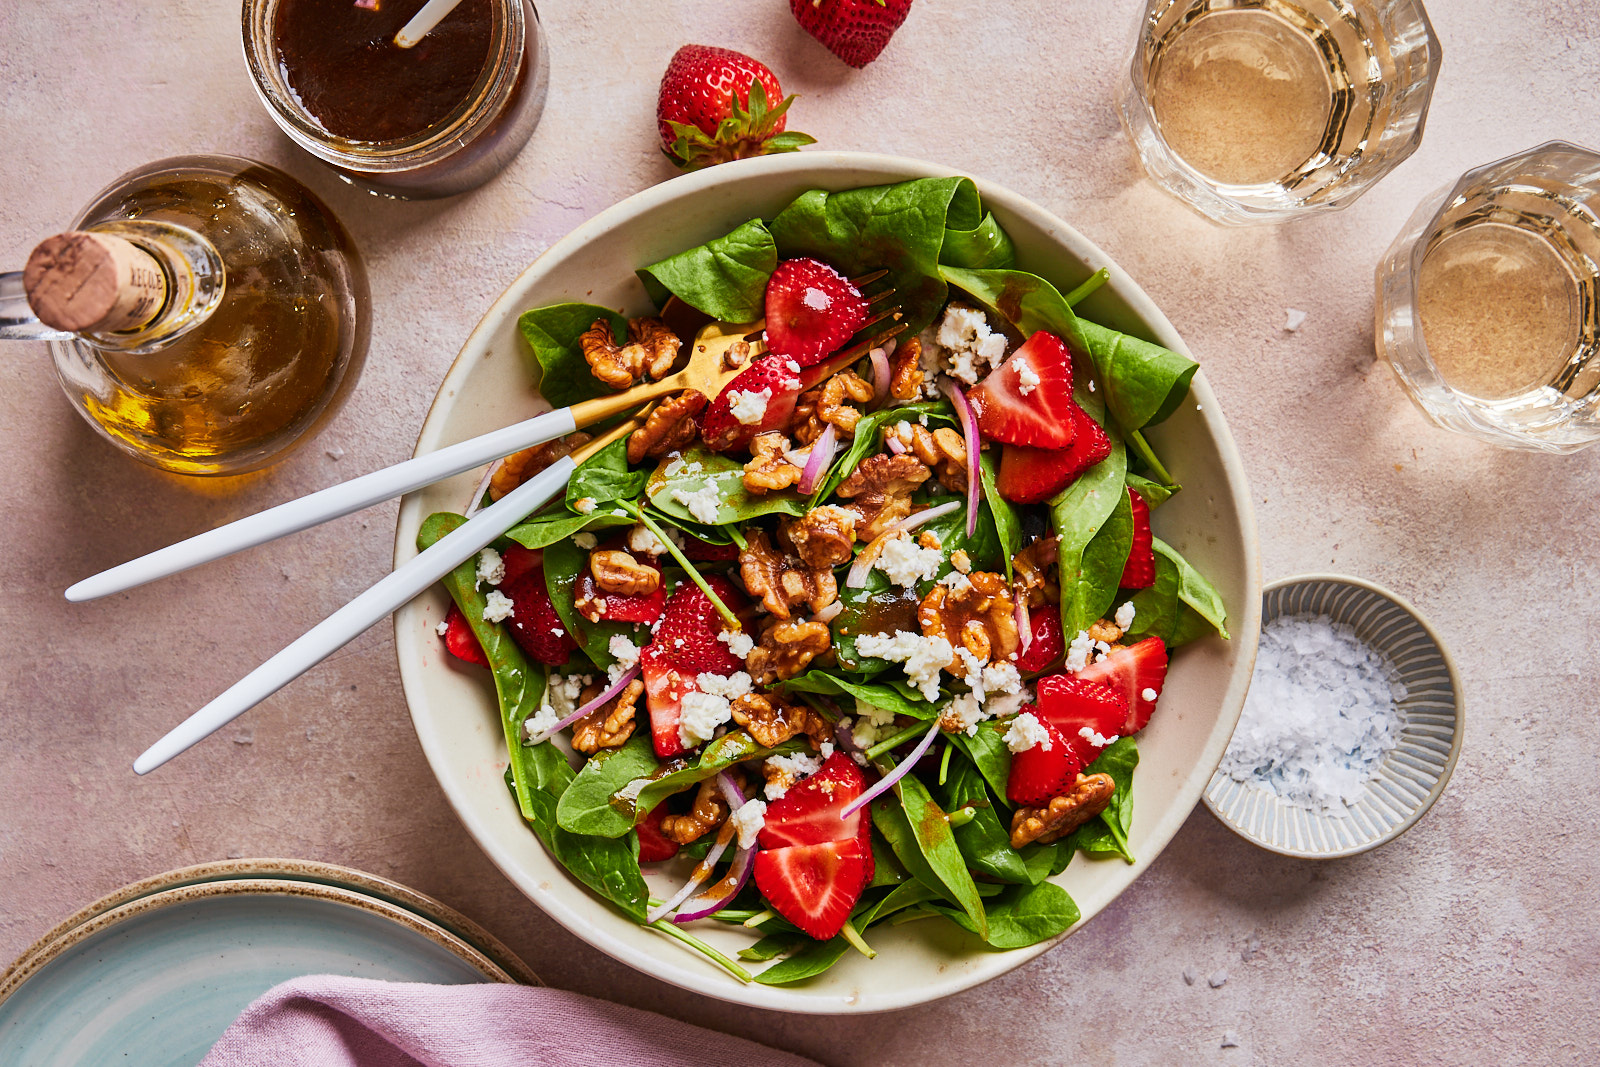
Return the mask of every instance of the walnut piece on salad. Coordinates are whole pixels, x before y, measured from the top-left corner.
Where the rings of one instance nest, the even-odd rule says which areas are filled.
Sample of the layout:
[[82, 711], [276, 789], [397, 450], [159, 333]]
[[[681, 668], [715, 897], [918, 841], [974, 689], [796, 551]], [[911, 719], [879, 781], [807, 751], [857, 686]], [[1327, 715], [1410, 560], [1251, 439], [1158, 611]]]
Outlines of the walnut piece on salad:
[[589, 556], [589, 565], [595, 584], [602, 592], [630, 596], [647, 596], [656, 592], [660, 585], [661, 573], [658, 569], [639, 562], [629, 551], [618, 549], [594, 549]]
[[760, 599], [764, 609], [778, 619], [789, 619], [795, 606], [803, 605], [813, 612], [821, 611], [837, 598], [837, 580], [829, 567], [810, 567], [798, 557], [776, 548], [767, 534], [758, 530], [747, 535], [747, 547], [739, 553], [740, 573], [747, 591]]
[[686, 390], [680, 394], [663, 399], [649, 414], [644, 425], [628, 436], [627, 456], [629, 464], [638, 463], [648, 457], [657, 458], [686, 447], [696, 440], [700, 430], [695, 419], [707, 405], [707, 397], [695, 390]]
[[756, 435], [751, 444], [752, 459], [745, 464], [742, 482], [747, 492], [757, 495], [784, 490], [796, 484], [802, 475], [802, 468], [793, 463], [786, 455], [790, 450], [789, 438], [780, 432], [767, 432]]
[[758, 685], [768, 685], [795, 677], [804, 672], [813, 660], [825, 655], [831, 650], [832, 638], [827, 624], [818, 621], [771, 618], [763, 625], [759, 642], [746, 658], [747, 670]]
[[731, 706], [732, 719], [764, 747], [773, 748], [797, 736], [805, 735], [810, 738], [814, 747], [827, 739], [831, 732], [825, 721], [814, 711], [804, 705], [785, 703], [777, 693], [749, 693], [735, 699]]
[[577, 431], [562, 437], [515, 453], [505, 458], [491, 476], [489, 494], [492, 500], [498, 500], [560, 459], [586, 444], [592, 439], [589, 433]]
[[627, 326], [628, 344], [617, 345], [609, 320], [601, 318], [579, 337], [579, 347], [595, 378], [616, 391], [626, 390], [645, 377], [659, 379], [669, 373], [681, 347], [681, 341], [661, 319], [652, 317], [629, 319]]
[[[601, 750], [620, 747], [631, 737], [635, 729], [636, 703], [644, 691], [643, 683], [637, 680], [629, 683], [618, 696], [584, 717], [573, 727], [572, 746], [576, 751], [591, 755]], [[592, 683], [584, 688], [579, 700], [585, 704], [599, 696], [602, 691], [600, 684]]]
[[663, 835], [680, 845], [690, 844], [721, 824], [727, 819], [730, 809], [715, 777], [701, 783], [690, 811], [684, 814], [668, 814], [661, 821], [660, 828]]
[[953, 584], [937, 584], [925, 596], [918, 609], [918, 621], [924, 636], [945, 638], [957, 652], [945, 669], [958, 676], [965, 676], [970, 668], [960, 653], [963, 649], [978, 663], [999, 662], [1008, 658], [1020, 644], [1012, 595], [1003, 577], [996, 573], [975, 571]]
[[1020, 849], [1031, 843], [1051, 843], [1073, 832], [1103, 811], [1109, 804], [1115, 790], [1115, 782], [1109, 775], [1101, 773], [1086, 776], [1080, 773], [1068, 792], [1054, 797], [1042, 808], [1019, 807], [1013, 815], [1009, 840], [1013, 848]]
[[892, 525], [911, 515], [911, 494], [932, 476], [929, 468], [913, 455], [881, 453], [866, 457], [836, 490], [836, 495], [851, 502], [851, 508], [860, 518], [856, 531], [857, 540], [870, 542]]

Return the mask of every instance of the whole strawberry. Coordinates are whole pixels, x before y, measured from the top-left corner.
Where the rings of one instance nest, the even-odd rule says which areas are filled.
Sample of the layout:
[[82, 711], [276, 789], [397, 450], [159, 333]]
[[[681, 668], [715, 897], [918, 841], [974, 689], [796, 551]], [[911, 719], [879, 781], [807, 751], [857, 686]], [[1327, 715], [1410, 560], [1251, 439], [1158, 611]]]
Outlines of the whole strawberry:
[[794, 97], [784, 97], [777, 77], [762, 63], [737, 51], [701, 45], [687, 45], [676, 51], [662, 79], [658, 101], [658, 129], [665, 154], [679, 169], [692, 170], [724, 162], [771, 153], [794, 151], [815, 139], [803, 133], [785, 132], [786, 113]]
[[800, 26], [851, 67], [860, 68], [877, 58], [909, 13], [912, 0], [790, 0], [792, 11]]

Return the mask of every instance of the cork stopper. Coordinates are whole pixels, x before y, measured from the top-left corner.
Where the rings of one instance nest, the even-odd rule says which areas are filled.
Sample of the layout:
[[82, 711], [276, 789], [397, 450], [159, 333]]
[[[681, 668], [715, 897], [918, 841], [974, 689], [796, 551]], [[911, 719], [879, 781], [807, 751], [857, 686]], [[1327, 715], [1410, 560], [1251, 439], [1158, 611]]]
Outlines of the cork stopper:
[[145, 325], [160, 311], [167, 299], [167, 278], [156, 258], [125, 239], [107, 234], [76, 231], [51, 236], [32, 251], [22, 275], [29, 305], [40, 321], [56, 329], [71, 332], [128, 330]]

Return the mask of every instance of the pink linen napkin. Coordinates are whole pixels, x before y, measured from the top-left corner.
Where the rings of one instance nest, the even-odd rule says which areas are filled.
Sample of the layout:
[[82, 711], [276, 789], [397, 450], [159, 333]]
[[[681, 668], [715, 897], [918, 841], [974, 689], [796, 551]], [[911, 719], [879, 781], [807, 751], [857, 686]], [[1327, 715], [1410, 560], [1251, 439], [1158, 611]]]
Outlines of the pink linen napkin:
[[647, 1067], [819, 1067], [814, 1061], [659, 1015], [556, 989], [501, 984], [445, 985], [390, 982], [315, 974], [281, 983], [253, 1002], [216, 1043], [199, 1067], [614, 1067], [620, 1065]]

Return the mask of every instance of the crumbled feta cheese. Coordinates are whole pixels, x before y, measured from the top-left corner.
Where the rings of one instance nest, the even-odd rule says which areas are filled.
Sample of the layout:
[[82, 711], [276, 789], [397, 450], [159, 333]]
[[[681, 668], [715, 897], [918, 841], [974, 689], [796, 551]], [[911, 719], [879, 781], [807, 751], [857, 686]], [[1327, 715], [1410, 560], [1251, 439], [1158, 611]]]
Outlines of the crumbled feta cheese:
[[741, 425], [752, 426], [760, 424], [766, 413], [768, 404], [773, 392], [769, 387], [758, 390], [743, 391], [733, 390], [729, 393], [731, 404], [730, 412]]
[[1088, 665], [1090, 654], [1094, 646], [1094, 641], [1089, 636], [1087, 631], [1080, 631], [1070, 644], [1066, 653], [1065, 667], [1068, 672], [1076, 673]]
[[1045, 751], [1051, 751], [1052, 742], [1046, 729], [1032, 713], [1025, 712], [1018, 715], [1012, 722], [1003, 739], [1013, 754], [1029, 750], [1036, 746]]
[[663, 542], [646, 526], [642, 524], [636, 524], [630, 529], [628, 539], [628, 548], [633, 552], [654, 557], [658, 557], [666, 554], [667, 550]]
[[1085, 726], [1078, 731], [1078, 735], [1096, 748], [1104, 748], [1118, 739], [1118, 735], [1105, 736], [1100, 734], [1091, 727]]
[[1140, 695], [1142, 699], [1148, 702], [1155, 702], [1158, 698], [1158, 691], [1147, 687], [1142, 689]]
[[1001, 662], [984, 667], [982, 678], [982, 688], [989, 694], [1015, 694], [1021, 691], [1021, 679], [1019, 670], [1013, 663]]
[[574, 501], [572, 506], [574, 510], [580, 514], [587, 515], [593, 513], [598, 503], [593, 498], [587, 497], [582, 497]]
[[981, 700], [984, 694], [983, 675], [983, 669], [985, 661], [964, 647], [959, 647], [955, 650], [955, 660], [963, 667], [962, 679], [977, 695], [977, 699]]
[[1005, 335], [992, 332], [983, 311], [953, 302], [947, 309], [936, 334], [941, 363], [952, 377], [969, 386], [1003, 361], [1007, 346]]
[[683, 696], [680, 704], [679, 741], [687, 749], [713, 738], [717, 728], [731, 720], [731, 706], [727, 699], [712, 694], [697, 692], [689, 692]]
[[1089, 378], [1087, 385], [1088, 391], [1093, 394], [1096, 390], [1096, 384], [1093, 378]]
[[955, 697], [941, 719], [941, 725], [952, 726], [970, 736], [975, 736], [979, 724], [986, 716], [984, 707], [979, 697], [973, 694], [960, 694]]
[[912, 588], [920, 580], [931, 580], [937, 572], [943, 557], [938, 550], [921, 547], [907, 535], [902, 534], [886, 542], [873, 566], [882, 572], [893, 582], [903, 588]]
[[928, 701], [938, 700], [941, 669], [953, 659], [953, 650], [948, 640], [941, 636], [925, 637], [919, 633], [898, 631], [891, 635], [860, 635], [856, 642], [857, 651], [862, 655], [903, 663], [907, 676]]
[[598, 542], [595, 534], [587, 531], [581, 531], [574, 535], [573, 540], [578, 547], [587, 551], [595, 548]]
[[763, 765], [769, 772], [765, 788], [765, 794], [769, 800], [779, 799], [799, 780], [817, 772], [822, 764], [823, 760], [803, 752], [787, 756], [770, 756]]
[[732, 654], [742, 660], [748, 657], [755, 645], [754, 639], [748, 634], [742, 631], [722, 631], [717, 636], [718, 640], [726, 644]]
[[764, 825], [767, 804], [759, 799], [750, 799], [729, 814], [730, 822], [739, 835], [739, 847], [747, 849], [754, 845], [758, 835]]
[[690, 492], [680, 488], [672, 490], [672, 501], [683, 504], [695, 520], [708, 524], [716, 524], [721, 500], [717, 487], [712, 484], [706, 484], [697, 490]]
[[1108, 654], [1111, 650], [1111, 646], [1106, 642], [1102, 640], [1096, 640], [1093, 646], [1096, 651], [1102, 654]]
[[636, 804], [639, 796], [643, 789], [651, 783], [654, 779], [650, 777], [640, 777], [629, 782], [612, 795], [616, 798], [620, 798]]
[[1130, 601], [1126, 601], [1117, 610], [1113, 619], [1117, 627], [1125, 631], [1130, 629], [1135, 618], [1136, 612], [1135, 605]]
[[1015, 714], [1025, 707], [1034, 703], [1036, 694], [1027, 686], [1019, 686], [1015, 692], [1003, 691], [991, 694], [986, 700], [986, 708], [991, 718], [1000, 718]]
[[625, 634], [614, 634], [609, 640], [607, 651], [617, 660], [609, 669], [610, 680], [614, 683], [638, 662], [641, 648], [633, 643]]
[[492, 589], [487, 595], [482, 617], [484, 621], [494, 623], [502, 622], [513, 614], [514, 607], [513, 602], [497, 589]]
[[825, 761], [831, 757], [835, 750], [835, 746], [833, 742], [829, 741], [823, 741], [819, 746], [819, 754], [821, 759]]
[[441, 620], [435, 628], [435, 631], [438, 636], [443, 637], [447, 635], [449, 626], [447, 620]]
[[524, 740], [528, 741], [551, 731], [560, 722], [560, 715], [548, 704], [543, 704], [537, 712], [524, 721]]
[[686, 464], [681, 455], [673, 458], [665, 467], [663, 471], [664, 475], [668, 477], [675, 476], [684, 470]]
[[801, 366], [796, 360], [790, 359], [785, 362], [785, 367], [790, 373], [797, 374], [801, 371]]
[[949, 572], [938, 580], [940, 584], [955, 590], [963, 590], [971, 585], [968, 575], [957, 569]]
[[725, 676], [709, 673], [699, 673], [696, 683], [700, 691], [722, 697], [730, 701], [751, 692], [753, 688], [753, 680], [749, 674], [740, 670], [731, 675]]
[[553, 707], [563, 716], [576, 709], [579, 705], [582, 690], [593, 681], [593, 675], [565, 675], [553, 674], [548, 677], [545, 691], [544, 702]]
[[1024, 396], [1029, 395], [1040, 383], [1040, 378], [1031, 365], [1026, 359], [1019, 359], [1016, 364], [1019, 378], [1019, 393]]
[[487, 547], [480, 551], [478, 565], [476, 571], [476, 581], [485, 582], [492, 586], [498, 586], [504, 579], [506, 571], [504, 562], [500, 554], [493, 547]]
[[892, 726], [896, 716], [892, 710], [882, 708], [864, 701], [857, 700], [857, 714], [866, 722], [878, 728]]

